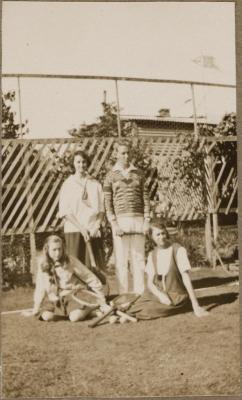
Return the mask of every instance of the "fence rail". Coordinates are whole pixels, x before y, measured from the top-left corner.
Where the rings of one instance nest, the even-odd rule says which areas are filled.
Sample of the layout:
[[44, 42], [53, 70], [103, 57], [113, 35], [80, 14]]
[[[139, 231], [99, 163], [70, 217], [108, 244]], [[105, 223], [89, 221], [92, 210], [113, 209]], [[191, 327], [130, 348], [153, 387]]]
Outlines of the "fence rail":
[[123, 81], [136, 82], [159, 83], [186, 84], [202, 86], [222, 87], [227, 88], [236, 88], [236, 85], [231, 84], [219, 83], [207, 82], [197, 81], [170, 79], [146, 78], [134, 77], [118, 76], [92, 75], [56, 74], [31, 74], [17, 73], [19, 74], [13, 73], [3, 73], [1, 77], [8, 78], [34, 78], [43, 79], [41, 78], [48, 79], [66, 79], [97, 80], [102, 80]]

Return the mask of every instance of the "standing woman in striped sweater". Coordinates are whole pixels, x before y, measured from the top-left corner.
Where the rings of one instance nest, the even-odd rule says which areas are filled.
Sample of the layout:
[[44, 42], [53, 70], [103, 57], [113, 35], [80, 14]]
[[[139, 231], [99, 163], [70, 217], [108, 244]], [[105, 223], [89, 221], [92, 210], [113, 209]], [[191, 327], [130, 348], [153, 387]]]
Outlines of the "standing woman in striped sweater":
[[130, 162], [130, 147], [127, 142], [120, 141], [116, 143], [116, 151], [117, 161], [111, 171], [107, 174], [104, 185], [104, 193], [107, 216], [112, 228], [115, 257], [116, 271], [119, 287], [119, 294], [129, 292], [128, 281], [128, 263], [129, 261], [133, 275], [133, 292], [141, 294], [144, 290], [145, 249], [145, 236], [149, 231], [149, 217], [150, 209], [148, 189], [146, 186], [143, 173]]

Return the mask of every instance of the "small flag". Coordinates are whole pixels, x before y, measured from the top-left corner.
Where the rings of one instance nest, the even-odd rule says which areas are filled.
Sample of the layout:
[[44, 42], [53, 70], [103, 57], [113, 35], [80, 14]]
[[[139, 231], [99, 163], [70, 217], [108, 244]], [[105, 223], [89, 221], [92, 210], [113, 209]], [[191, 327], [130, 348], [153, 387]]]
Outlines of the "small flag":
[[192, 61], [198, 65], [199, 65], [205, 68], [220, 69], [217, 66], [215, 62], [215, 58], [212, 56], [199, 56], [192, 60]]

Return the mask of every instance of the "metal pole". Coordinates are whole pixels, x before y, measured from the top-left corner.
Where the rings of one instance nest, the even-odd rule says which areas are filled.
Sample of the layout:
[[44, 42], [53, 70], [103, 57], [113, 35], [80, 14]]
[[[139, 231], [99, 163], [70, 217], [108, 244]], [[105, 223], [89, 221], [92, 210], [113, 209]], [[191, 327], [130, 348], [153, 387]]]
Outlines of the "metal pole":
[[116, 79], [115, 82], [116, 93], [117, 109], [117, 120], [118, 132], [118, 136], [121, 137], [121, 130], [120, 113], [119, 99], [118, 88], [118, 83]]
[[192, 99], [193, 109], [194, 126], [194, 131], [196, 139], [198, 136], [197, 119], [196, 106], [195, 99], [194, 84], [191, 84]]
[[20, 78], [18, 75], [17, 79], [18, 85], [18, 95], [19, 113], [20, 129], [20, 135], [21, 139], [23, 137], [22, 120], [22, 116], [21, 99], [21, 91], [20, 82]]

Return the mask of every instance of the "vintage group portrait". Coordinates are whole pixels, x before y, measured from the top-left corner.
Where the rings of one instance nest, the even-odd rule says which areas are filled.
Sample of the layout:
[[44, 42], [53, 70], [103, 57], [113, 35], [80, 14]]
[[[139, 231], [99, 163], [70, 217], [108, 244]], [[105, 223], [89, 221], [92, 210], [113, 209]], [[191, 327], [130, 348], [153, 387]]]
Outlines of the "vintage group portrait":
[[152, 398], [212, 396], [240, 396], [239, 223], [238, 108], [236, 64], [238, 55], [237, 31], [239, 6], [235, 1], [105, 1], [6, 1], [2, 1], [2, 86], [1, 167], [2, 213], [1, 217], [2, 281], [1, 333], [2, 353], [2, 398]]

